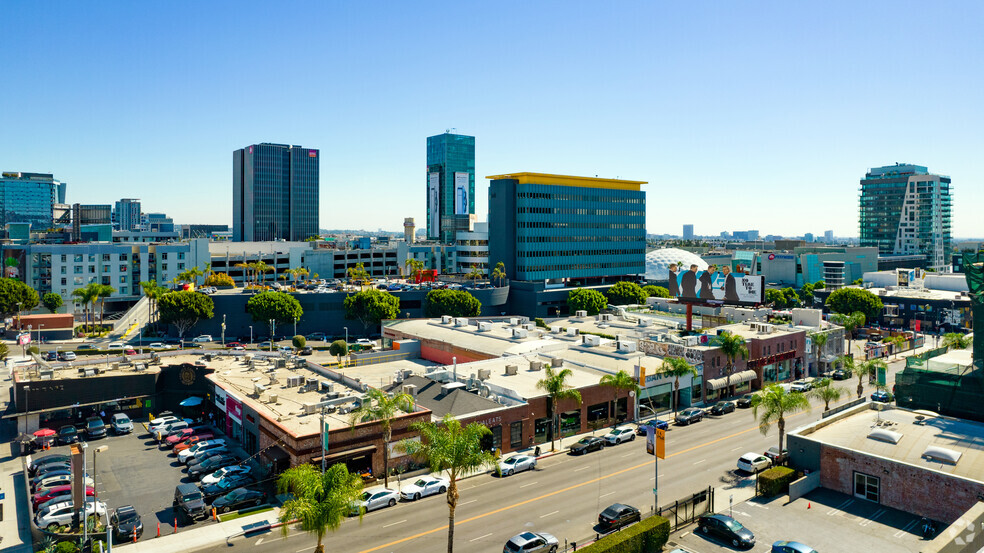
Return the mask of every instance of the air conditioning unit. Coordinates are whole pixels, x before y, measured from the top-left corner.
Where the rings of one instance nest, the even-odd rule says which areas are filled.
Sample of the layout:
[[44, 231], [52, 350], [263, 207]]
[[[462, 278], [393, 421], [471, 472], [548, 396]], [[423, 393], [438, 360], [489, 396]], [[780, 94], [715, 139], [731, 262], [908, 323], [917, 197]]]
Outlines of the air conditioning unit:
[[684, 345], [688, 347], [695, 347], [699, 345], [699, 337], [695, 336], [687, 336], [683, 337]]
[[575, 316], [579, 318], [583, 318], [587, 317], [587, 311], [585, 310], [578, 310], [575, 312]]
[[567, 336], [578, 336], [579, 334], [579, 330], [575, 328], [568, 328], [567, 331]]
[[536, 326], [534, 323], [525, 323], [521, 325], [521, 328], [525, 329], [529, 331], [535, 330]]
[[512, 338], [524, 338], [528, 337], [528, 330], [521, 328], [512, 328]]
[[266, 386], [263, 385], [258, 383], [254, 383], [253, 386], [253, 393], [255, 396], [259, 396], [263, 394], [266, 390]]
[[590, 335], [582, 335], [582, 341], [583, 345], [588, 346], [600, 346], [601, 340], [600, 336]]
[[268, 402], [271, 404], [275, 404], [278, 403], [279, 399], [279, 394], [271, 393], [270, 395], [269, 393], [269, 398]]
[[469, 319], [467, 318], [456, 318], [455, 320], [454, 318], [455, 326], [458, 327], [467, 327], [469, 324]]
[[637, 342], [628, 340], [618, 341], [616, 348], [618, 352], [623, 353], [632, 353], [637, 351]]
[[411, 397], [415, 397], [417, 392], [417, 387], [411, 384], [407, 384], [402, 387], [401, 392], [410, 395]]
[[478, 369], [477, 373], [478, 379], [482, 381], [487, 380], [491, 377], [491, 370], [489, 369]]
[[478, 331], [481, 332], [488, 332], [492, 330], [492, 324], [489, 322], [480, 322], [478, 325]]
[[514, 375], [518, 374], [518, 366], [516, 365], [506, 365], [505, 368], [505, 373], [507, 376], [510, 375]]
[[646, 319], [640, 318], [638, 321], [638, 327], [646, 327], [650, 326], [650, 322]]
[[562, 358], [555, 358], [551, 360], [551, 365], [553, 368], [562, 367], [564, 362]]
[[518, 326], [520, 323], [521, 319], [516, 317], [514, 317], [509, 319], [509, 324], [512, 326]]
[[612, 321], [613, 319], [612, 315], [610, 314], [601, 314], [600, 316], [600, 320], [603, 321]]
[[553, 334], [559, 334], [561, 333], [561, 329], [559, 326], [555, 326], [550, 329], [550, 333]]
[[542, 370], [543, 366], [543, 362], [539, 361], [531, 361], [530, 364], [530, 370], [533, 371], [538, 371]]
[[329, 381], [321, 380], [320, 383], [320, 392], [330, 392], [334, 391], [334, 384]]
[[302, 385], [304, 381], [304, 377], [300, 375], [289, 375], [286, 380], [286, 387], [298, 387]]
[[441, 323], [444, 324], [451, 324], [453, 319], [451, 316], [445, 315], [441, 317]]
[[318, 410], [318, 404], [314, 403], [303, 403], [303, 410], [305, 414], [315, 414]]

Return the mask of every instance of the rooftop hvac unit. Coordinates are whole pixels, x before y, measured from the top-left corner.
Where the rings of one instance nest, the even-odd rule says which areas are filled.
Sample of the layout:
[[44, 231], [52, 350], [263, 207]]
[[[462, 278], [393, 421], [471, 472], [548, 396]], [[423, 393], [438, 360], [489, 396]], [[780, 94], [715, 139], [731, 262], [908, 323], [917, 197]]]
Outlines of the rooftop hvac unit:
[[302, 385], [304, 381], [304, 377], [300, 375], [289, 375], [286, 380], [286, 387], [298, 387]]
[[578, 336], [580, 331], [576, 328], [568, 328], [566, 332], [567, 336]]
[[320, 382], [320, 392], [330, 392], [334, 391], [334, 385], [330, 381], [322, 380]]
[[586, 346], [599, 346], [601, 338], [599, 336], [591, 335], [582, 335], [582, 343]]
[[411, 384], [407, 384], [402, 387], [401, 392], [410, 395], [411, 397], [415, 397], [417, 392], [417, 387]]
[[483, 369], [479, 368], [477, 373], [478, 377], [478, 379], [484, 381], [484, 380], [488, 380], [491, 376], [491, 370], [489, 369]]
[[526, 338], [528, 335], [528, 330], [524, 328], [513, 328], [512, 331], [512, 338]]
[[638, 321], [638, 327], [646, 327], [650, 326], [650, 322], [646, 319], [640, 318]]
[[468, 318], [456, 318], [455, 321], [455, 326], [458, 327], [466, 327], [470, 324]]
[[538, 371], [542, 370], [543, 366], [543, 362], [539, 361], [531, 361], [530, 364], [530, 370], [533, 371]]
[[602, 321], [612, 321], [612, 315], [610, 314], [601, 314], [600, 319]]
[[695, 347], [699, 345], [699, 338], [696, 336], [687, 336], [683, 338], [684, 346], [691, 347]]
[[271, 404], [276, 404], [279, 400], [279, 395], [274, 393], [270, 393], [272, 394], [269, 394], [268, 402]]
[[449, 324], [451, 323], [453, 318], [451, 316], [445, 315], [441, 317], [441, 323], [444, 324]]
[[266, 386], [263, 385], [258, 383], [254, 383], [253, 386], [253, 394], [257, 396], [259, 396], [264, 392], [266, 391]]
[[557, 334], [561, 333], [561, 329], [559, 326], [555, 326], [550, 329], [550, 333], [553, 334]]
[[881, 296], [885, 296], [887, 295], [887, 291], [885, 289], [881, 289], [878, 291], [878, 295]]
[[134, 370], [138, 371], [142, 371], [146, 370], [146, 364], [144, 363], [136, 363], [134, 366]]
[[509, 324], [512, 326], [518, 326], [520, 323], [521, 319], [516, 317], [514, 317], [509, 319]]
[[553, 368], [562, 367], [563, 365], [563, 359], [561, 358], [553, 358], [551, 361], [551, 365]]
[[478, 331], [481, 332], [487, 332], [492, 330], [492, 324], [489, 322], [480, 322], [478, 325]]
[[313, 387], [317, 387], [318, 385], [318, 379], [315, 377], [307, 377], [305, 381], [307, 386]]
[[577, 310], [575, 314], [575, 316], [579, 318], [583, 318], [587, 317], [587, 311], [585, 310]]
[[318, 405], [315, 403], [303, 403], [303, 409], [305, 414], [315, 414], [318, 410]]
[[621, 353], [634, 353], [637, 349], [637, 342], [628, 340], [617, 341], [617, 351]]
[[505, 374], [508, 375], [516, 375], [518, 372], [518, 366], [516, 365], [506, 365], [505, 368]]
[[521, 325], [521, 328], [530, 331], [534, 330], [537, 326], [533, 323], [525, 323]]
[[278, 368], [286, 368], [287, 364], [286, 363], [286, 359], [284, 358], [277, 358], [275, 362], [275, 366]]

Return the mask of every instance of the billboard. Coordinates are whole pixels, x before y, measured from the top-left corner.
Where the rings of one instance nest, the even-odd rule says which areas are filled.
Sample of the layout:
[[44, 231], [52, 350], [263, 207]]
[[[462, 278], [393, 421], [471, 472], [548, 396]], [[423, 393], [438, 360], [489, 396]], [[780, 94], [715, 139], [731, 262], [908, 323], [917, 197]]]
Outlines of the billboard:
[[454, 172], [454, 179], [455, 215], [469, 215], [469, 174], [462, 172]]
[[428, 176], [428, 222], [427, 226], [429, 238], [439, 238], [439, 208], [440, 174], [437, 172], [431, 172]]
[[710, 302], [734, 305], [754, 305], [763, 303], [765, 284], [763, 275], [749, 275], [733, 271], [731, 267], [726, 265], [719, 270], [716, 265], [712, 265], [705, 271], [699, 271], [697, 265], [691, 265], [688, 270], [671, 263], [668, 278], [670, 295], [684, 302], [703, 303]]

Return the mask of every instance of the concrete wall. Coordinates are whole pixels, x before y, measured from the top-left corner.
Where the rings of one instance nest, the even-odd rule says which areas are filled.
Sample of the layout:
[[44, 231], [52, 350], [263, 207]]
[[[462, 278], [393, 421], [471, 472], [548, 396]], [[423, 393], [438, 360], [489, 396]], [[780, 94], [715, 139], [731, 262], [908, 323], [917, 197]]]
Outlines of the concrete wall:
[[984, 503], [978, 502], [965, 513], [956, 521], [939, 534], [933, 541], [921, 549], [921, 553], [976, 553], [984, 549], [984, 534], [981, 530], [984, 526]]
[[812, 472], [789, 484], [789, 497], [788, 501], [793, 501], [820, 487], [821, 476], [819, 472]]

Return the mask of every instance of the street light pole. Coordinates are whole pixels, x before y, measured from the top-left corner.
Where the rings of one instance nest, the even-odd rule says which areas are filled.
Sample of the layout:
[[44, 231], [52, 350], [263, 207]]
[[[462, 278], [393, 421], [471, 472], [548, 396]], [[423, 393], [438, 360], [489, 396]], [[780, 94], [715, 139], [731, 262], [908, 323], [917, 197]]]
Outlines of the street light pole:
[[269, 351], [273, 352], [273, 345], [275, 338], [275, 319], [269, 319], [270, 327], [271, 334], [269, 344]]
[[250, 345], [252, 345], [253, 341], [253, 327], [251, 326], [249, 326], [250, 334]]
[[223, 314], [223, 320], [221, 326], [221, 333], [222, 347], [225, 348], [225, 341], [226, 319], [226, 314]]
[[[654, 514], [659, 515], [658, 510], [658, 466], [657, 462], [658, 460], [655, 440], [656, 442], [656, 428], [654, 425], [651, 430], [653, 434], [653, 446], [654, 468], [654, 483], [653, 487], [654, 499]], [[653, 413], [654, 421], [658, 421], [658, 416], [654, 409], [639, 402], [636, 404], [647, 409]], [[647, 438], [648, 436], [648, 430], [647, 432]]]
[[343, 327], [345, 332], [345, 336], [346, 346], [348, 346], [349, 339], [348, 338], [348, 329], [347, 327]]
[[29, 396], [30, 388], [29, 384], [24, 386], [25, 394], [25, 410], [24, 433], [30, 434], [29, 429]]
[[326, 407], [323, 406], [321, 409], [321, 447], [322, 451], [321, 460], [321, 471], [323, 475], [326, 470], [326, 451], [327, 447], [326, 440], [325, 423], [325, 419]]
[[294, 330], [293, 335], [296, 336], [297, 334], [297, 328], [296, 330], [297, 322], [297, 318], [295, 317], [293, 321], [294, 328], [292, 329]]
[[42, 342], [41, 331], [41, 330], [44, 325], [39, 323], [38, 334], [38, 342], [39, 354], [40, 352], [40, 346]]

